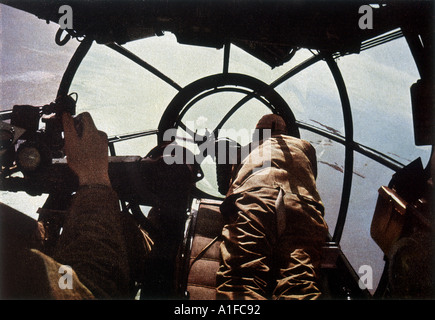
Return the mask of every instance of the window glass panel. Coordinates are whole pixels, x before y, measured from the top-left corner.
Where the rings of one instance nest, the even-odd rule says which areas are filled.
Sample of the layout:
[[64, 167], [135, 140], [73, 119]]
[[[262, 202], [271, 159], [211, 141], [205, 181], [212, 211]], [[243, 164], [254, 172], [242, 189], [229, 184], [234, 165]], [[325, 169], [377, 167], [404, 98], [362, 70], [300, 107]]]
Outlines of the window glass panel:
[[[296, 119], [325, 130], [332, 133], [344, 135], [343, 113], [342, 112], [341, 103], [335, 82], [327, 65], [323, 60], [318, 62], [300, 72], [277, 87], [276, 90], [281, 94], [295, 114]], [[306, 59], [312, 57], [312, 53], [306, 50]]]
[[[229, 72], [246, 74], [261, 80], [266, 83], [270, 84], [293, 67], [295, 65], [307, 56], [307, 50], [299, 50], [290, 61], [278, 67], [272, 68], [267, 64], [256, 58], [235, 45], [231, 45], [230, 54]], [[308, 56], [312, 54], [309, 53]]]
[[55, 42], [55, 35], [58, 29], [58, 25], [52, 23], [47, 25], [45, 21], [23, 11], [15, 9], [5, 5], [0, 5], [0, 106], [3, 110], [12, 109], [13, 105], [19, 104], [42, 105], [49, 103], [55, 100], [59, 84], [65, 69], [70, 59], [79, 43], [75, 40], [71, 40], [64, 46], [58, 46]]
[[339, 59], [338, 63], [343, 75], [346, 84], [351, 105], [354, 125], [354, 137], [355, 141], [379, 151], [395, 159], [403, 164], [407, 164], [418, 157], [422, 157], [423, 163], [427, 163], [430, 154], [429, 147], [416, 147], [414, 141], [410, 88], [420, 77], [417, 70], [412, 56], [404, 38], [402, 38], [362, 52], [358, 55], [352, 55]]
[[178, 91], [135, 63], [120, 54], [105, 46], [94, 44], [80, 66], [73, 81], [70, 91], [79, 93], [77, 112], [88, 111], [92, 116], [98, 128], [109, 135], [129, 133], [144, 130], [157, 128], [160, 118], [166, 106]]
[[183, 87], [188, 84], [200, 78], [213, 74], [222, 72], [223, 68], [223, 57], [224, 51], [213, 48], [187, 45], [178, 43], [175, 35], [166, 31], [163, 37], [152, 37], [127, 43], [123, 46], [131, 51]]
[[381, 250], [374, 241], [370, 234], [370, 228], [378, 196], [378, 189], [382, 186], [388, 185], [392, 175], [394, 172], [382, 165], [356, 152], [354, 158], [354, 170], [350, 201], [348, 211], [340, 245], [344, 253], [353, 267], [357, 272], [362, 265], [367, 265], [371, 267], [373, 271], [373, 289], [376, 289], [378, 283], [384, 267], [383, 254]]
[[306, 130], [300, 130], [302, 139], [306, 140], [312, 144], [316, 151], [317, 161], [317, 168], [318, 172], [317, 177], [317, 187], [325, 208], [325, 218], [329, 229], [329, 233], [333, 236], [340, 207], [343, 180], [344, 164], [344, 157], [345, 151], [344, 146], [320, 135], [311, 132]]
[[147, 136], [135, 138], [114, 143], [115, 153], [116, 151], [116, 156], [128, 155], [135, 156], [139, 156], [143, 157], [147, 155], [153, 147], [157, 146], [157, 140], [156, 135], [152, 134]]

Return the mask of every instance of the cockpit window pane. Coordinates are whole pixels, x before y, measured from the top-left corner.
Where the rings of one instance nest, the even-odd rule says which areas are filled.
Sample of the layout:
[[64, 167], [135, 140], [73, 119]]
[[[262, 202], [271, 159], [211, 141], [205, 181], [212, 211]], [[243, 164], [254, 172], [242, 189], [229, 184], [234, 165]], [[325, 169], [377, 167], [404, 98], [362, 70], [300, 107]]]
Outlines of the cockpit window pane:
[[59, 26], [55, 24], [48, 24], [43, 20], [37, 19], [34, 15], [0, 4], [0, 107], [4, 110], [12, 109], [13, 105], [21, 104], [42, 105], [49, 103], [55, 100], [60, 80], [67, 65], [79, 43], [73, 39], [64, 46], [58, 46], [55, 42], [55, 36]]
[[127, 43], [123, 46], [157, 69], [170, 78], [182, 87], [200, 78], [213, 74], [222, 72], [223, 64], [223, 50], [218, 50], [214, 48], [186, 45], [178, 43], [175, 35], [169, 32], [165, 32], [164, 36], [156, 37], [152, 37]]
[[70, 91], [79, 93], [77, 112], [88, 111], [92, 116], [97, 126], [109, 135], [129, 133], [149, 129], [155, 129], [166, 106], [177, 92], [176, 90], [152, 74], [124, 56], [103, 45], [94, 44], [80, 66], [72, 83]]
[[340, 245], [344, 253], [356, 272], [363, 266], [369, 266], [373, 272], [373, 287], [368, 289], [373, 293], [376, 288], [382, 274], [384, 266], [384, 254], [372, 238], [370, 232], [371, 224], [378, 196], [378, 191], [380, 187], [388, 184], [394, 172], [375, 161], [355, 152], [354, 160], [353, 179], [350, 200]]
[[415, 146], [414, 138], [410, 91], [410, 86], [420, 78], [411, 53], [404, 38], [400, 38], [383, 45], [364, 51], [357, 55], [350, 55], [338, 60], [338, 64], [345, 80], [352, 109], [354, 128], [354, 140], [359, 143], [372, 148], [406, 165], [418, 157], [422, 157], [423, 163], [427, 163], [430, 154], [429, 147], [421, 147]]
[[345, 149], [343, 145], [318, 134], [313, 133], [307, 130], [300, 130], [302, 139], [306, 140], [312, 144], [316, 151], [317, 159], [317, 187], [325, 208], [325, 219], [328, 225], [329, 233], [333, 235], [336, 226], [340, 204], [343, 184], [344, 166], [344, 161]]
[[[324, 61], [320, 60], [314, 64], [298, 73], [283, 83], [279, 85], [276, 89], [284, 98], [294, 113], [297, 120], [327, 131], [333, 134], [339, 134], [344, 135], [344, 130], [343, 115], [340, 98], [334, 80], [328, 67]], [[304, 59], [308, 59], [314, 55], [305, 49]]]

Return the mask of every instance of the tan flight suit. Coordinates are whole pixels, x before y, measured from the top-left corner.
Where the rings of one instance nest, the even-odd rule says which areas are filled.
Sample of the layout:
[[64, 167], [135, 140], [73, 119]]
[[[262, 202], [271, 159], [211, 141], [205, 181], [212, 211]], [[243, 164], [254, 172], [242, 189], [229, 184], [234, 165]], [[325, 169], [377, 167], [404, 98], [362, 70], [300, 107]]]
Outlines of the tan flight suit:
[[315, 182], [317, 170], [315, 149], [307, 142], [287, 135], [276, 135], [262, 141], [234, 170], [231, 186], [221, 207], [221, 211], [228, 221], [222, 232], [223, 238], [221, 246], [221, 266], [217, 273], [217, 298], [226, 299], [316, 299], [321, 295], [318, 283], [318, 269], [320, 261], [320, 248], [326, 242], [327, 226], [323, 217], [323, 207]]

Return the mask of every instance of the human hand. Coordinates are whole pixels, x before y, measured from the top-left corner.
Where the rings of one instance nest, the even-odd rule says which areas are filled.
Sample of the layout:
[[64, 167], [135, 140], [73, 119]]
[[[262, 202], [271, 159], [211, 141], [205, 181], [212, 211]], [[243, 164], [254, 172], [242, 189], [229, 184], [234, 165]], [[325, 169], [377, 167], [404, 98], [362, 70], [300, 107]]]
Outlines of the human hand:
[[[108, 143], [106, 133], [98, 130], [95, 125], [90, 114], [86, 112], [79, 114], [75, 119], [69, 114], [65, 112], [61, 115], [64, 129], [65, 141], [64, 149], [69, 167], [75, 172], [79, 179], [79, 185], [104, 185], [111, 186], [108, 172]], [[78, 125], [79, 129], [76, 128], [75, 121]]]

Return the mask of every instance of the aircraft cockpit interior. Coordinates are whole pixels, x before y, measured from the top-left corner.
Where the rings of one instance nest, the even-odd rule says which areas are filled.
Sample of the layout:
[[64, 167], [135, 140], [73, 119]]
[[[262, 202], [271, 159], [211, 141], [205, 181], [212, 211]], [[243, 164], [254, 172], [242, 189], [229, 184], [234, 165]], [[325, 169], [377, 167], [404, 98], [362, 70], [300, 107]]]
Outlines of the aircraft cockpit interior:
[[[219, 267], [220, 235], [224, 222], [219, 210], [226, 193], [219, 184], [221, 174], [218, 157], [231, 155], [232, 150], [252, 143], [255, 124], [264, 114], [276, 114], [284, 118], [291, 135], [310, 142], [317, 155], [317, 185], [324, 207], [329, 236], [322, 249], [321, 281], [325, 299], [350, 299], [433, 298], [433, 241], [434, 99], [433, 67], [434, 5], [429, 1], [225, 1], [105, 1], [104, 6], [100, 1], [0, 0], [0, 84], [1, 156], [0, 188], [2, 244], [21, 236], [38, 221], [46, 228], [43, 247], [49, 254], [61, 233], [64, 213], [77, 186], [77, 179], [69, 170], [62, 150], [64, 138], [58, 116], [65, 111], [75, 115], [89, 111], [98, 128], [108, 134], [109, 172], [113, 188], [119, 196], [120, 206], [152, 239], [151, 254], [144, 260], [148, 271], [137, 276], [137, 299], [216, 299], [215, 273]], [[10, 223], [20, 227], [5, 230]]]

